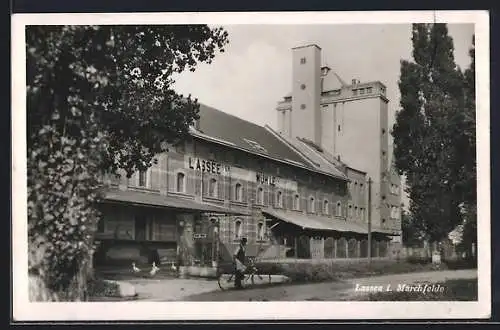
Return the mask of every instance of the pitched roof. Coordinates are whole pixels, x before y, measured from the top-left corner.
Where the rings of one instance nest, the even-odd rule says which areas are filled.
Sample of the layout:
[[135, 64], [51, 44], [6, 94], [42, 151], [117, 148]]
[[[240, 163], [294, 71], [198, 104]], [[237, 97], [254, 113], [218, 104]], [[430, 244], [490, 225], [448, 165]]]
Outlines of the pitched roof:
[[204, 134], [209, 136], [232, 144], [240, 148], [270, 156], [306, 165], [303, 159], [296, 153], [280, 141], [263, 127], [229, 114], [204, 105], [200, 105], [200, 120], [198, 129]]
[[317, 172], [338, 178], [345, 179], [345, 175], [335, 172], [325, 171], [325, 169], [316, 167], [308, 158], [304, 157], [288, 144], [283, 141], [277, 134], [271, 131], [266, 127], [261, 126], [205, 105], [200, 104], [199, 121], [196, 126], [191, 131], [192, 135], [217, 143], [228, 145], [245, 151], [281, 161]]
[[330, 173], [338, 177], [347, 178], [347, 176], [343, 169], [347, 165], [337, 160], [323, 149], [307, 139], [296, 137], [298, 138], [290, 138], [273, 131], [270, 127], [266, 126], [269, 131], [271, 131], [283, 141], [291, 146], [305, 158], [314, 164], [315, 167], [324, 172]]

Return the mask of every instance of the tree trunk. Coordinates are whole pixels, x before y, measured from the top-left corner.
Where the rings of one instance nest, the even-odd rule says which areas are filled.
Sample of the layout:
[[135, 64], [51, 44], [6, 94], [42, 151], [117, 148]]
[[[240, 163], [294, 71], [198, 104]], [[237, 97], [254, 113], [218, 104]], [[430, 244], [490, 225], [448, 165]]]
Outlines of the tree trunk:
[[58, 292], [52, 291], [46, 286], [44, 276], [45, 273], [43, 267], [41, 266], [44, 253], [43, 244], [41, 248], [37, 248], [38, 244], [30, 243], [29, 246], [29, 264], [31, 269], [37, 269], [29, 273], [29, 298], [32, 302], [55, 301], [85, 301], [88, 299], [87, 286], [89, 279], [93, 277], [92, 256], [89, 256], [80, 266], [79, 270], [69, 286], [66, 290]]

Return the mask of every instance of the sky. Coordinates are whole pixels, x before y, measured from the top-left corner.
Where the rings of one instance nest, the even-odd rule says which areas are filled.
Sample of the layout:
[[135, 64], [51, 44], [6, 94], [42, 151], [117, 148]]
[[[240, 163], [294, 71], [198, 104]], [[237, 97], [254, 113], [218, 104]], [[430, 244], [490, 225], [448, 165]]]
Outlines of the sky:
[[[389, 102], [389, 127], [393, 126], [395, 119], [395, 113], [399, 108], [399, 95], [398, 82], [400, 71], [400, 59], [412, 60], [411, 24], [365, 24], [279, 25], [257, 25], [232, 25], [224, 26], [229, 35], [229, 42], [224, 53], [217, 54], [212, 64], [201, 64], [195, 72], [183, 72], [176, 80], [174, 88], [180, 93], [198, 98], [199, 102], [257, 124], [270, 126], [277, 130], [277, 113], [275, 109], [278, 101], [291, 91], [292, 84], [291, 59], [293, 47], [314, 43], [322, 48], [322, 62], [334, 70], [344, 81], [349, 82], [355, 78], [362, 82], [379, 81], [386, 85]], [[448, 24], [449, 35], [453, 38], [455, 62], [464, 70], [470, 65], [469, 49], [471, 47], [474, 30], [474, 24]], [[392, 157], [391, 147], [388, 156]]]
[[[356, 77], [362, 82], [379, 80], [387, 86], [391, 122], [390, 127], [394, 119], [394, 114], [399, 105], [399, 92], [397, 84], [399, 77], [401, 59], [411, 59], [411, 24], [327, 25], [231, 25], [223, 27], [228, 31], [230, 43], [226, 46], [225, 52], [217, 54], [212, 64], [201, 64], [195, 72], [183, 72], [176, 80], [175, 89], [180, 93], [197, 97], [200, 102], [252, 122], [277, 128], [276, 104], [291, 90], [292, 83], [291, 72], [291, 47], [314, 43], [322, 48], [322, 61], [329, 66], [347, 82]], [[448, 30], [454, 42], [456, 63], [464, 70], [469, 64], [470, 60], [468, 53], [474, 30], [474, 24], [448, 24]]]

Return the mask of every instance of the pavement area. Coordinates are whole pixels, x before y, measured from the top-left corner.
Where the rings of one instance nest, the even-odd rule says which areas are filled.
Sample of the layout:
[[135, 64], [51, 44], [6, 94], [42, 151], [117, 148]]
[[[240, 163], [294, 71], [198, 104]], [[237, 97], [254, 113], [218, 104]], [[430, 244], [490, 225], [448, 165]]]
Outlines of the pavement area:
[[[217, 280], [197, 278], [189, 279], [170, 278], [154, 279], [138, 278], [125, 281], [116, 281], [120, 284], [125, 283], [133, 285], [139, 301], [176, 301], [183, 300], [189, 296], [213, 292], [222, 292], [218, 285]], [[286, 279], [285, 277], [276, 275], [277, 276], [272, 276], [271, 283], [276, 284], [283, 283]], [[268, 276], [264, 276], [262, 280], [255, 278], [255, 288], [262, 284], [269, 284]]]

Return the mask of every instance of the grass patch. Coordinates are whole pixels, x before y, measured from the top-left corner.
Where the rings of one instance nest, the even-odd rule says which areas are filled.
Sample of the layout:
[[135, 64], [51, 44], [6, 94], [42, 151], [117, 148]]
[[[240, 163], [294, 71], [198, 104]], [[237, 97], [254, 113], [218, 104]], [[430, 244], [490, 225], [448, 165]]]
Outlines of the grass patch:
[[108, 281], [98, 278], [94, 278], [88, 281], [87, 289], [90, 299], [106, 297], [120, 297], [120, 293], [119, 286], [116, 282]]
[[475, 279], [464, 279], [450, 280], [443, 282], [434, 284], [435, 286], [439, 285], [445, 289], [441, 292], [428, 292], [424, 294], [420, 292], [400, 292], [396, 291], [390, 292], [384, 292], [374, 293], [360, 297], [355, 300], [374, 301], [477, 301], [478, 293], [478, 289], [477, 278]]
[[260, 274], [279, 274], [288, 277], [292, 282], [301, 283], [322, 282], [373, 276], [395, 274], [418, 272], [441, 270], [449, 269], [445, 263], [437, 266], [427, 262], [415, 262], [388, 260], [372, 260], [371, 264], [366, 261], [355, 260], [351, 261], [346, 260], [344, 261], [317, 263], [286, 263], [280, 264], [263, 262], [256, 264]]

